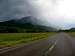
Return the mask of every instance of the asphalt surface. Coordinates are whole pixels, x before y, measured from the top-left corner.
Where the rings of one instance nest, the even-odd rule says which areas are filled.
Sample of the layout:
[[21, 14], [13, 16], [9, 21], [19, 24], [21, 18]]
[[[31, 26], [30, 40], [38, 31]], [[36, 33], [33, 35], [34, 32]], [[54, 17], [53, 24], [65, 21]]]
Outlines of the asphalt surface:
[[9, 50], [2, 50], [5, 52], [0, 52], [0, 56], [75, 56], [75, 39], [67, 34], [68, 33], [59, 33], [55, 35], [51, 37], [51, 35], [48, 39], [44, 39], [37, 41], [31, 42], [31, 43], [20, 46], [17, 48], [13, 49], [13, 48]]
[[54, 48], [51, 52], [48, 52], [47, 56], [75, 56], [75, 39], [69, 35], [65, 33], [61, 33], [56, 37], [58, 37], [57, 40], [57, 42]]

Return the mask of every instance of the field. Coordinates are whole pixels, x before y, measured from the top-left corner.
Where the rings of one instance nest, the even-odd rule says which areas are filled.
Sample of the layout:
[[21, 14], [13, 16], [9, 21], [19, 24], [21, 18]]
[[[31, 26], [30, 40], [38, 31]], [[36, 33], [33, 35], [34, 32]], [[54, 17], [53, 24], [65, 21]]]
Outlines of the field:
[[41, 39], [46, 38], [49, 36], [55, 34], [53, 33], [0, 33], [0, 48], [9, 47], [14, 46], [19, 44], [26, 43], [37, 40]]
[[69, 35], [73, 36], [74, 38], [75, 36], [75, 32], [69, 32]]

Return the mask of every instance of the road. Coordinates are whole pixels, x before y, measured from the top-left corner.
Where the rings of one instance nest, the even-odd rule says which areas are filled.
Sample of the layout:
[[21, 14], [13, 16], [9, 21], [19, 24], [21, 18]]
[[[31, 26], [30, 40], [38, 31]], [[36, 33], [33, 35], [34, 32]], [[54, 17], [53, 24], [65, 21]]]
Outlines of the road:
[[48, 52], [47, 56], [75, 56], [75, 39], [67, 34], [65, 33], [61, 33], [56, 37], [58, 37], [57, 40], [57, 42], [54, 48], [51, 52]]
[[75, 56], [75, 39], [70, 36], [66, 33], [59, 33], [55, 35], [51, 37], [51, 35], [48, 39], [44, 39], [37, 41], [32, 42], [28, 44], [22, 45], [18, 47], [12, 48], [8, 50], [4, 50], [0, 52], [0, 56]]

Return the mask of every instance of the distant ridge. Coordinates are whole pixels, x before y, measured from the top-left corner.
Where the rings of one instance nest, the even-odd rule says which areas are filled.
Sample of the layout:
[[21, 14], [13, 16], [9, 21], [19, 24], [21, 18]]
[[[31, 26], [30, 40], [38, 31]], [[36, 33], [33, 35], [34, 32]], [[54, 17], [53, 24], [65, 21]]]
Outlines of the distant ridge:
[[[24, 17], [20, 19], [13, 19], [14, 20], [4, 21], [4, 22], [0, 22], [0, 32], [8, 32], [9, 33], [11, 32], [12, 33], [12, 32], [47, 32], [47, 31], [55, 31], [56, 29], [51, 27], [43, 26], [42, 25], [38, 25], [37, 23], [34, 22], [35, 21], [35, 18], [32, 17], [30, 16], [27, 17]], [[34, 21], [33, 20], [34, 20]]]

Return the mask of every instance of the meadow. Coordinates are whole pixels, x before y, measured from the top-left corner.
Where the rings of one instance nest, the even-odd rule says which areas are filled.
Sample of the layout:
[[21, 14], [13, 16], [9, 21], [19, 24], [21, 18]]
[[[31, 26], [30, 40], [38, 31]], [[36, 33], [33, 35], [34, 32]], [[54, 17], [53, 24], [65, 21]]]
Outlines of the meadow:
[[75, 32], [69, 32], [69, 36], [70, 35], [73, 37], [75, 37]]
[[50, 36], [54, 34], [55, 33], [50, 32], [46, 32], [44, 33], [0, 33], [0, 48], [2, 48], [14, 46], [19, 44], [26, 43], [37, 40], [45, 38], [49, 38], [47, 37]]

